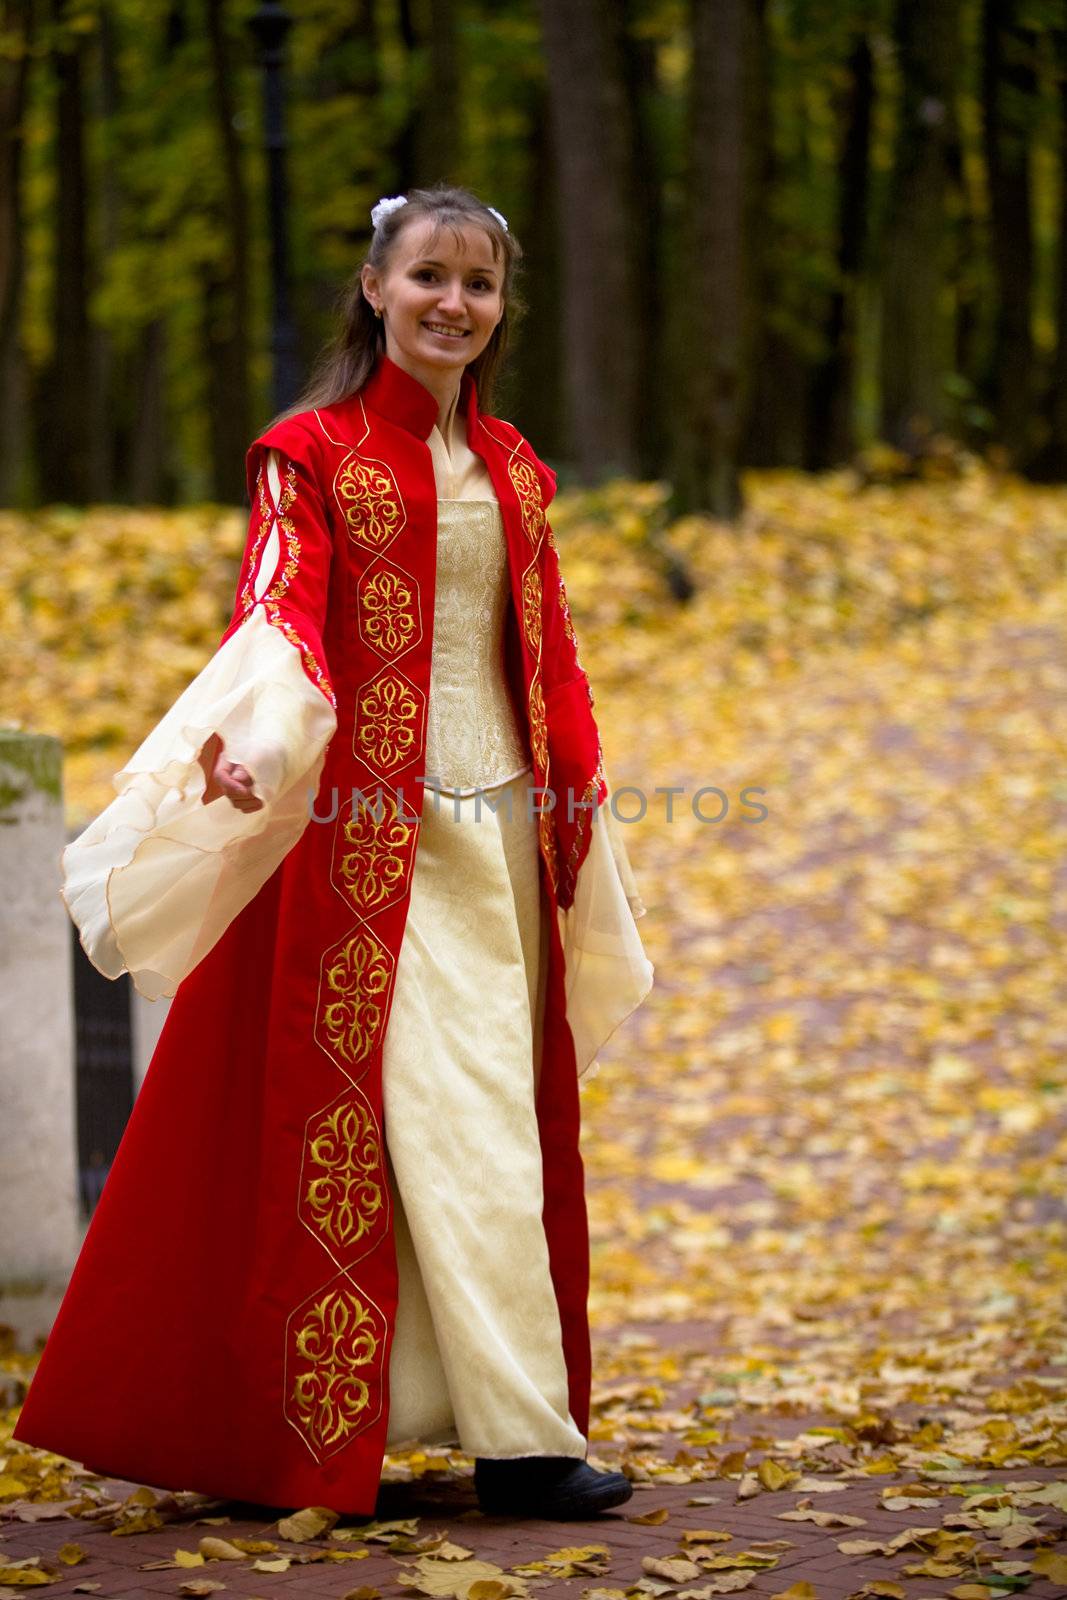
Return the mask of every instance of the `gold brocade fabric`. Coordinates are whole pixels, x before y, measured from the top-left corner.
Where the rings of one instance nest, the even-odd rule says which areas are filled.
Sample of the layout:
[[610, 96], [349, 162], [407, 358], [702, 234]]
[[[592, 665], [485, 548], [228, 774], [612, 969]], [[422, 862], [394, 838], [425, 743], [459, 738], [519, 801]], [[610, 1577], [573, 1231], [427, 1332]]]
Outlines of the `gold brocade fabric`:
[[530, 759], [504, 672], [504, 634], [510, 590], [503, 522], [496, 500], [443, 500], [438, 503], [438, 541], [433, 646], [425, 769], [428, 776], [450, 791], [467, 792], [503, 782], [529, 767]]

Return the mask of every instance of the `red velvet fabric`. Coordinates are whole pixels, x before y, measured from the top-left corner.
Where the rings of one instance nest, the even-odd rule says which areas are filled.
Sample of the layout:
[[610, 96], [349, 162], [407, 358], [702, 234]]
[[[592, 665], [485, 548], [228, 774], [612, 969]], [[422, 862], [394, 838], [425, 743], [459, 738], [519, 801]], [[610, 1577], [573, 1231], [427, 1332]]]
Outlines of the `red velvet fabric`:
[[[436, 568], [436, 490], [428, 442], [438, 403], [423, 386], [384, 357], [360, 394], [271, 428], [247, 452], [252, 518], [228, 637], [258, 604], [300, 651], [306, 673], [338, 709], [311, 822], [284, 862], [178, 990], [13, 1435], [109, 1475], [289, 1508], [314, 1502], [359, 1515], [374, 1511], [389, 1418], [388, 1365], [396, 1315], [397, 1269], [385, 1158], [381, 1066], [396, 965], [404, 935], [421, 810]], [[591, 700], [544, 511], [556, 480], [512, 426], [481, 415], [469, 376], [462, 391], [469, 443], [487, 465], [504, 515], [513, 605], [505, 669], [525, 715], [538, 782], [598, 803], [606, 794]], [[588, 1245], [574, 1048], [565, 1013], [563, 955], [554, 907], [568, 904], [589, 843], [589, 813], [560, 793], [539, 822], [543, 890], [552, 908], [542, 1071], [537, 1104], [544, 1173], [544, 1223], [563, 1332], [571, 1414], [586, 1434], [589, 1414]], [[278, 574], [258, 599], [253, 590], [272, 515], [263, 458], [271, 446], [282, 452]], [[375, 816], [352, 790], [383, 801]]]

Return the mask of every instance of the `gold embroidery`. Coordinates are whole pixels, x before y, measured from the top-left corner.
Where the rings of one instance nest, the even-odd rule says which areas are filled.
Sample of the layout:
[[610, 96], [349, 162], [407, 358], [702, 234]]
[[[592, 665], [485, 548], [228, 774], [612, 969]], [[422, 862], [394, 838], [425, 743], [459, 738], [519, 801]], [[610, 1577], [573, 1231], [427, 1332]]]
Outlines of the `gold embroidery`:
[[566, 880], [568, 889], [573, 890], [582, 840], [592, 825], [597, 798], [604, 775], [602, 756], [598, 750], [598, 758], [595, 772], [585, 787], [581, 797], [581, 807], [575, 803], [575, 832], [566, 866]]
[[523, 602], [523, 625], [526, 642], [531, 653], [536, 656], [540, 651], [542, 629], [541, 620], [541, 610], [543, 589], [540, 572], [533, 564], [524, 575], [522, 590]]
[[365, 793], [364, 798], [346, 802], [347, 815], [338, 821], [334, 881], [350, 900], [354, 908], [365, 913], [386, 904], [403, 892], [413, 852], [418, 823], [413, 817], [407, 820], [401, 816], [396, 795], [390, 790], [379, 788]]
[[336, 709], [337, 702], [330, 680], [320, 665], [313, 651], [293, 626], [283, 615], [280, 608], [276, 602], [264, 600], [264, 606], [269, 620], [299, 651], [307, 674]]
[[[286, 1412], [319, 1461], [344, 1447], [354, 1436], [372, 1424], [380, 1413], [380, 1353], [387, 1329], [384, 1317], [375, 1305], [346, 1286], [328, 1286], [308, 1300], [291, 1315], [286, 1348]], [[372, 1406], [372, 1383], [378, 1395], [378, 1406]]]
[[539, 479], [533, 466], [524, 458], [513, 453], [508, 460], [508, 473], [520, 501], [523, 529], [532, 545], [537, 546], [545, 523], [545, 514]]
[[353, 458], [342, 468], [336, 483], [336, 492], [348, 531], [353, 540], [371, 549], [380, 550], [392, 540], [404, 524], [405, 517], [398, 489], [391, 471], [379, 463]]
[[541, 812], [538, 822], [538, 829], [541, 849], [554, 893], [558, 888], [558, 843], [552, 813], [546, 810]]
[[370, 930], [360, 928], [327, 951], [323, 958], [316, 1033], [326, 1049], [351, 1065], [364, 1060], [375, 1047], [382, 1029], [392, 971], [392, 959], [388, 951]]
[[548, 751], [546, 719], [544, 701], [539, 677], [535, 676], [530, 686], [528, 698], [531, 750], [540, 773], [547, 777], [548, 767]]
[[285, 542], [286, 560], [281, 572], [274, 578], [264, 597], [267, 600], [281, 600], [297, 571], [301, 547], [292, 520], [285, 515], [296, 499], [296, 465], [289, 461], [280, 492], [277, 513], [277, 522]]
[[360, 630], [365, 639], [383, 655], [394, 656], [409, 646], [419, 635], [420, 623], [412, 588], [403, 576], [392, 569], [383, 568], [362, 579], [358, 591], [358, 613]]
[[305, 1138], [301, 1214], [306, 1222], [343, 1254], [365, 1239], [380, 1218], [385, 1220], [381, 1144], [377, 1125], [369, 1103], [357, 1092], [350, 1092], [342, 1101], [318, 1114], [309, 1124]]
[[247, 556], [245, 576], [242, 587], [240, 601], [243, 614], [247, 616], [255, 604], [254, 588], [260, 552], [271, 526], [272, 514], [267, 494], [267, 478], [265, 465], [260, 465], [257, 481], [257, 500], [260, 517], [260, 524]]
[[407, 680], [394, 671], [388, 669], [360, 689], [357, 699], [354, 751], [380, 771], [387, 772], [410, 760], [420, 749], [423, 706], [421, 700]]

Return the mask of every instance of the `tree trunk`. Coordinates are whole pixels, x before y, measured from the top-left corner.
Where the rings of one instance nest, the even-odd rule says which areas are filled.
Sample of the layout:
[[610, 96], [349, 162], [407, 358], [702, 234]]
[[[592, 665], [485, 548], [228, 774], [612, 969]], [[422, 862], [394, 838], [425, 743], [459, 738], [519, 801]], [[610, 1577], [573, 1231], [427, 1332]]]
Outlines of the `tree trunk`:
[[857, 39], [849, 58], [840, 119], [843, 130], [837, 217], [837, 280], [830, 302], [824, 333], [827, 354], [813, 373], [807, 417], [808, 435], [805, 463], [808, 470], [819, 471], [849, 458], [854, 450], [853, 408], [856, 372], [856, 287], [866, 254], [873, 89], [873, 62], [866, 36]]
[[677, 508], [705, 510], [730, 520], [741, 511], [739, 462], [749, 409], [754, 306], [750, 283], [756, 260], [754, 227], [761, 144], [755, 124], [762, 74], [762, 5], [759, 0], [691, 0], [692, 69], [689, 172], [689, 299], [683, 310], [691, 335], [688, 350], [689, 420], [676, 495]]
[[631, 148], [627, 163], [630, 173], [630, 203], [636, 295], [639, 303], [636, 362], [640, 377], [635, 396], [636, 467], [643, 478], [654, 478], [664, 473], [669, 441], [670, 392], [665, 352], [666, 326], [664, 251], [665, 235], [655, 111], [656, 83], [656, 51], [653, 39], [636, 36], [624, 26], [628, 13], [633, 10], [633, 0], [617, 11], [627, 97], [633, 113], [630, 122]]
[[454, 0], [429, 0], [428, 73], [427, 91], [422, 97], [422, 110], [418, 132], [418, 153], [420, 184], [461, 180], [460, 97], [460, 71]]
[[983, 15], [984, 150], [989, 190], [994, 309], [987, 391], [999, 438], [1014, 465], [1025, 466], [1032, 451], [1035, 397], [1035, 358], [1031, 330], [1033, 286], [1033, 224], [1030, 199], [1028, 144], [1033, 121], [1036, 86], [1033, 30], [1022, 24], [1020, 0], [985, 0]]
[[958, 0], [896, 0], [895, 37], [902, 84], [902, 96], [892, 188], [883, 254], [881, 375], [882, 379], [882, 432], [889, 441], [907, 451], [920, 451], [931, 433], [943, 424], [946, 406], [944, 379], [951, 366], [952, 339], [942, 303], [947, 266], [946, 198], [950, 180], [953, 134], [953, 97], [958, 51]]
[[225, 233], [228, 248], [224, 260], [205, 274], [204, 315], [208, 381], [213, 494], [220, 501], [243, 505], [246, 499], [245, 454], [250, 440], [249, 339], [249, 213], [239, 139], [234, 126], [233, 65], [230, 41], [226, 30], [224, 0], [206, 0], [215, 115], [225, 186], [225, 215], [218, 220]]
[[510, 355], [505, 372], [499, 409], [534, 441], [539, 453], [554, 458], [564, 454], [567, 444], [562, 414], [563, 406], [561, 304], [559, 241], [555, 180], [555, 157], [544, 89], [537, 83], [529, 109], [529, 164], [522, 190], [527, 205], [518, 221], [517, 229], [523, 242], [522, 295], [527, 309], [514, 338], [514, 359]]
[[1060, 101], [1059, 148], [1059, 195], [1060, 213], [1056, 289], [1056, 343], [1052, 363], [1048, 396], [1048, 438], [1042, 456], [1042, 476], [1057, 481], [1067, 480], [1067, 29], [1056, 29], [1054, 36], [1054, 56]]
[[69, 0], [52, 0], [52, 17], [57, 39], [49, 57], [56, 83], [56, 143], [55, 270], [53, 311], [54, 351], [49, 367], [42, 375], [38, 412], [40, 481], [43, 498], [83, 505], [91, 496], [91, 430], [97, 422], [92, 398], [97, 394], [94, 342], [90, 335], [88, 308], [89, 278], [86, 211], [87, 181], [84, 141], [83, 88], [84, 34], [68, 25]]
[[548, 65], [551, 118], [557, 165], [563, 262], [564, 367], [569, 440], [581, 479], [589, 484], [613, 473], [633, 474], [637, 463], [635, 420], [640, 348], [639, 321], [645, 312], [636, 295], [634, 251], [630, 228], [630, 115], [610, 0], [541, 0], [544, 48]]
[[135, 421], [130, 441], [128, 475], [128, 493], [132, 503], [160, 504], [168, 497], [166, 481], [167, 442], [166, 437], [165, 367], [166, 329], [163, 318], [156, 318], [143, 328], [132, 389]]
[[21, 208], [21, 177], [24, 143], [23, 125], [33, 22], [33, 0], [3, 0], [0, 18], [3, 34], [12, 42], [10, 52], [0, 59], [0, 402], [0, 504], [9, 504], [18, 497], [29, 443], [25, 426], [25, 403], [28, 385], [27, 364], [20, 340], [20, 321], [25, 262]]

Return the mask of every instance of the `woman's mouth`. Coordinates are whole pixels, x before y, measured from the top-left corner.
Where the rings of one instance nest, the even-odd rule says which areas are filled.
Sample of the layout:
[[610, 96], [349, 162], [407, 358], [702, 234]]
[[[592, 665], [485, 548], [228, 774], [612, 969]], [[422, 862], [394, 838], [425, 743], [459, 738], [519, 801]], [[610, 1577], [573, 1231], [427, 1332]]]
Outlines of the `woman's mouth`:
[[462, 338], [468, 336], [469, 330], [454, 327], [444, 324], [426, 321], [422, 325], [429, 331], [453, 338]]

